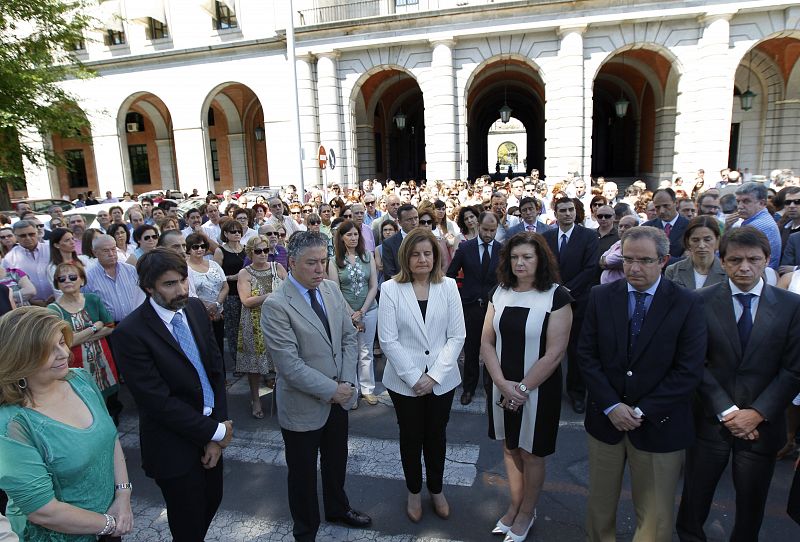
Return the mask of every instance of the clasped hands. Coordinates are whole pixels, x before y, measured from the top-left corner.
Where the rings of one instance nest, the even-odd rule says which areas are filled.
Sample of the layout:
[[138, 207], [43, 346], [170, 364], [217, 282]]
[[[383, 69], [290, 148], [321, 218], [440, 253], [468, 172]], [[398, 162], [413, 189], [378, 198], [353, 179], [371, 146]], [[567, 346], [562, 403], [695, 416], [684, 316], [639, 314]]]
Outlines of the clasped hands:
[[337, 404], [344, 406], [350, 401], [355, 391], [355, 387], [351, 383], [347, 382], [339, 382], [336, 390], [329, 402], [329, 403], [333, 404]]
[[224, 437], [221, 441], [211, 441], [206, 444], [204, 450], [204, 454], [201, 460], [203, 467], [210, 470], [216, 466], [222, 454], [222, 450], [228, 446], [233, 438], [233, 420], [228, 420], [222, 423], [226, 426], [226, 433]]
[[633, 408], [626, 404], [620, 403], [608, 413], [608, 419], [618, 431], [631, 431], [638, 428], [643, 423], [643, 417], [638, 417]]
[[726, 428], [730, 431], [733, 436], [746, 440], [757, 440], [759, 437], [757, 427], [765, 418], [757, 411], [753, 409], [741, 409], [730, 413], [723, 417], [721, 421]]
[[516, 411], [525, 404], [528, 398], [528, 394], [521, 392], [518, 388], [519, 382], [509, 381], [506, 380], [501, 383], [497, 383], [503, 398], [499, 406], [510, 411]]
[[433, 387], [437, 382], [426, 373], [424, 372], [412, 388], [412, 390], [418, 398], [419, 397], [432, 393]]

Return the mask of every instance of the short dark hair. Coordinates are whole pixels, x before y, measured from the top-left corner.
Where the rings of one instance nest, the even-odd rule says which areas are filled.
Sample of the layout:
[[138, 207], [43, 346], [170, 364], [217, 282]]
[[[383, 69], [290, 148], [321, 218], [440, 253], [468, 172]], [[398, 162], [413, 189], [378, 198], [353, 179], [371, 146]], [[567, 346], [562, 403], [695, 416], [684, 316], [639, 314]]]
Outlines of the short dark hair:
[[187, 218], [191, 215], [196, 213], [202, 215], [200, 208], [192, 208], [187, 211], [184, 216]]
[[521, 207], [528, 204], [528, 203], [532, 203], [536, 209], [537, 213], [539, 212], [541, 208], [539, 202], [533, 197], [527, 196], [522, 198], [519, 202], [519, 206], [518, 206], [521, 210]]
[[546, 241], [542, 235], [534, 232], [523, 231], [513, 236], [502, 245], [497, 270], [498, 283], [504, 288], [512, 288], [518, 285], [518, 278], [513, 274], [511, 262], [511, 250], [518, 246], [528, 244], [534, 247], [537, 259], [537, 267], [534, 277], [534, 288], [539, 291], [546, 291], [555, 283], [560, 282], [558, 267], [556, 260]]
[[482, 211], [478, 216], [478, 225], [481, 225], [486, 217], [492, 217], [497, 224], [499, 225], [499, 219], [496, 214], [492, 211], [486, 210], [488, 211]]
[[665, 193], [670, 197], [673, 202], [677, 202], [677, 196], [675, 192], [672, 188], [660, 188], [656, 190], [653, 194], [653, 198], [660, 193]]
[[140, 288], [149, 296], [148, 289], [154, 289], [156, 283], [162, 275], [170, 271], [176, 271], [185, 279], [188, 275], [188, 266], [185, 257], [181, 254], [171, 249], [164, 247], [158, 247], [146, 253], [136, 261], [136, 268], [138, 275]]
[[461, 232], [466, 235], [468, 232], [465, 222], [464, 217], [467, 212], [472, 212], [476, 218], [480, 216], [481, 212], [476, 206], [471, 206], [465, 205], [460, 208], [457, 217], [456, 222]]
[[133, 233], [133, 237], [134, 241], [138, 246], [142, 238], [146, 232], [151, 230], [156, 232], [157, 236], [159, 233], [158, 229], [155, 225], [143, 224], [135, 229]]
[[558, 205], [569, 203], [573, 204], [574, 207], [575, 203], [573, 199], [568, 197], [562, 197], [560, 198], [559, 198], [553, 202], [553, 209], [556, 210], [558, 209]]
[[[174, 236], [179, 236], [183, 239], [183, 235], [180, 230], [167, 230], [160, 235], [158, 241], [157, 246], [162, 247], [166, 247], [168, 243], [170, 238]], [[194, 233], [189, 235], [199, 235]], [[187, 242], [188, 244], [188, 237]]]
[[127, 226], [128, 225], [117, 223], [112, 223], [106, 231], [106, 234], [109, 235], [116, 240], [115, 233], [116, 235], [117, 230], [122, 229], [125, 231], [126, 239], [126, 244], [130, 244], [130, 231]]
[[710, 229], [718, 240], [720, 236], [720, 224], [717, 219], [709, 215], [699, 215], [690, 220], [684, 233], [683, 238], [684, 246], [688, 246], [689, 238], [694, 230], [703, 227]]
[[140, 203], [148, 202], [151, 204], [153, 204], [154, 203], [151, 197], [143, 197], [140, 201]]
[[398, 209], [397, 214], [398, 220], [402, 220], [403, 213], [411, 211], [416, 209], [417, 208], [413, 205], [409, 203], [401, 205]]
[[186, 243], [187, 253], [188, 253], [192, 245], [200, 244], [204, 244], [208, 245], [208, 239], [203, 234], [197, 233], [190, 233], [186, 238]]
[[730, 229], [725, 233], [720, 241], [719, 249], [720, 259], [724, 260], [729, 246], [732, 245], [751, 248], [760, 248], [763, 252], [766, 258], [769, 259], [771, 254], [771, 249], [769, 241], [765, 234], [759, 230], [751, 226], [741, 226], [741, 227]]

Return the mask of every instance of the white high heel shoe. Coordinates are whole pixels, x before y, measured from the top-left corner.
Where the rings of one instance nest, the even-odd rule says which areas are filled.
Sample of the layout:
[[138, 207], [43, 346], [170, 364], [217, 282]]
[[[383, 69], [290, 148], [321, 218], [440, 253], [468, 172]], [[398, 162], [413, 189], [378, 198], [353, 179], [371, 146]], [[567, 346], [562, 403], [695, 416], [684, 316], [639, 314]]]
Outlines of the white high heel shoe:
[[534, 513], [529, 525], [523, 534], [519, 535], [515, 534], [509, 529], [505, 537], [503, 542], [523, 542], [526, 540], [530, 530], [532, 527], [536, 519], [536, 510], [534, 510]]
[[498, 520], [495, 527], [494, 528], [491, 532], [493, 534], [502, 534], [504, 535], [509, 532], [509, 531], [511, 527], [504, 524], [503, 524], [501, 520]]

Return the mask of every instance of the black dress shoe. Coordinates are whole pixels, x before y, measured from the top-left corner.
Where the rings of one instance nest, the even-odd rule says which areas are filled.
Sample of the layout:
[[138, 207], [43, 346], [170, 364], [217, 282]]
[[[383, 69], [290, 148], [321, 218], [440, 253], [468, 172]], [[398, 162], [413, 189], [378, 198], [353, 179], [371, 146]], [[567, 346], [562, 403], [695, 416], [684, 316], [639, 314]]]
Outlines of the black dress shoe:
[[579, 398], [574, 398], [572, 403], [573, 409], [575, 413], [581, 414], [585, 413], [586, 407], [585, 402], [583, 399]]
[[471, 403], [472, 402], [473, 394], [474, 393], [467, 391], [463, 392], [460, 399], [460, 403], [463, 405], [467, 405]]
[[342, 516], [332, 517], [326, 516], [326, 521], [330, 523], [343, 523], [352, 527], [368, 527], [371, 523], [371, 518], [365, 514], [358, 512], [351, 508]]

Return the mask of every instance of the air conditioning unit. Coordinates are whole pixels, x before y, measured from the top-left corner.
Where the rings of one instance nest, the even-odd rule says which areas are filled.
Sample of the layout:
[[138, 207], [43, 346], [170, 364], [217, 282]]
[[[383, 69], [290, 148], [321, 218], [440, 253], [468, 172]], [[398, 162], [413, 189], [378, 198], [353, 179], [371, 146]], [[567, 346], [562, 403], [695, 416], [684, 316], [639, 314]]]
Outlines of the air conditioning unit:
[[127, 123], [126, 125], [126, 129], [128, 133], [137, 132], [139, 131], [138, 123], [134, 122], [132, 123]]

